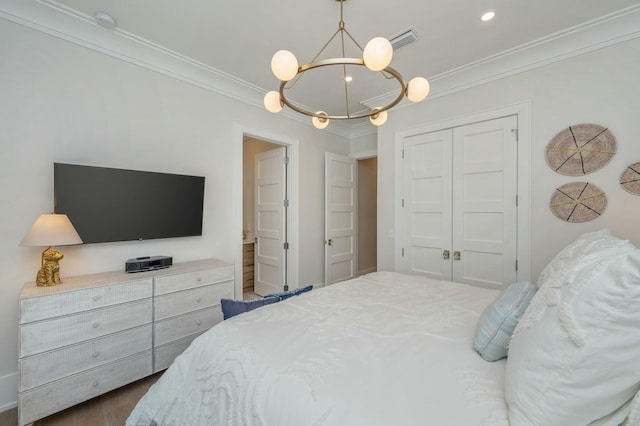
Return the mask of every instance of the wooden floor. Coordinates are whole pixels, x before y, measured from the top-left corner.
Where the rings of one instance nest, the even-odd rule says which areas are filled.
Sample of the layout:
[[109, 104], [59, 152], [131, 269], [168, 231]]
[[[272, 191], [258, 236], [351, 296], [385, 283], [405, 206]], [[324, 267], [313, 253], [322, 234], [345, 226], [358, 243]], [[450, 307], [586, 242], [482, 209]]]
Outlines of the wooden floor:
[[[35, 422], [33, 426], [123, 426], [127, 418], [139, 400], [158, 379], [162, 373], [158, 373], [103, 395], [90, 400], [48, 417]], [[17, 409], [13, 409], [0, 414], [0, 426], [16, 426], [18, 422]]]

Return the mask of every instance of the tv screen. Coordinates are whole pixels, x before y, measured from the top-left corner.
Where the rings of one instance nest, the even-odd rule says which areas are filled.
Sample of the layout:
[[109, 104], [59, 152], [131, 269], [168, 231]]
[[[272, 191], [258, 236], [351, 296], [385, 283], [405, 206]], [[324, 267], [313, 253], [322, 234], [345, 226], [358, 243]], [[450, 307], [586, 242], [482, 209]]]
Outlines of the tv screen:
[[54, 202], [56, 213], [67, 214], [84, 243], [91, 243], [139, 240], [202, 235], [203, 204], [204, 198], [204, 177], [78, 165], [54, 163]]

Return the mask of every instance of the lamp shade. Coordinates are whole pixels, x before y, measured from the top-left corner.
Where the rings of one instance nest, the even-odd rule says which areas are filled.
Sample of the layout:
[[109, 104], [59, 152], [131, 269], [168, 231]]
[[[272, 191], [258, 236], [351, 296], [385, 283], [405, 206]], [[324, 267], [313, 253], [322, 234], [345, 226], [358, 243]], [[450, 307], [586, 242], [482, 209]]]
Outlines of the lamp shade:
[[312, 123], [316, 129], [323, 129], [327, 127], [330, 121], [327, 117], [327, 113], [323, 111], [319, 111], [315, 113], [321, 116], [320, 117], [314, 116], [312, 118]]
[[415, 102], [420, 102], [426, 98], [430, 91], [430, 85], [427, 79], [420, 77], [415, 77], [409, 81], [407, 88], [407, 96], [410, 101]]
[[82, 244], [82, 241], [66, 214], [53, 214], [41, 214], [35, 222], [27, 234], [20, 243], [21, 246], [56, 246]]
[[[386, 110], [384, 111], [378, 112], [370, 117], [370, 119], [371, 123], [377, 126], [381, 126], [382, 125], [387, 121], [388, 115], [388, 114]], [[379, 109], [380, 108], [375, 108], [374, 111]]]
[[373, 71], [380, 71], [386, 68], [391, 62], [393, 55], [393, 48], [390, 42], [385, 37], [376, 37], [368, 42], [363, 51], [363, 59], [367, 68]]
[[273, 55], [271, 63], [271, 68], [274, 75], [281, 81], [288, 81], [294, 78], [298, 71], [298, 63], [297, 59], [293, 53], [287, 50], [280, 50]]
[[264, 106], [269, 112], [276, 113], [280, 112], [283, 108], [283, 105], [281, 101], [279, 92], [275, 91], [269, 91], [264, 98]]

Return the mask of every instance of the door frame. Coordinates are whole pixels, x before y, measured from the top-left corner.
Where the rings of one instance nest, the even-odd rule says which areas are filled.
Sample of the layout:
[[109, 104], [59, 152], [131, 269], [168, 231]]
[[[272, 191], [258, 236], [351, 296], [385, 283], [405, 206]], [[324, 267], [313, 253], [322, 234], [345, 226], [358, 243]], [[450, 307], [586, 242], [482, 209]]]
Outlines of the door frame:
[[287, 147], [287, 154], [289, 161], [287, 175], [287, 194], [289, 201], [287, 216], [287, 240], [289, 244], [287, 263], [287, 281], [290, 290], [297, 289], [299, 285], [299, 153], [299, 141], [282, 134], [278, 134], [234, 123], [232, 139], [233, 143], [233, 164], [232, 189], [233, 193], [232, 220], [232, 228], [233, 242], [232, 247], [234, 263], [234, 298], [242, 299], [243, 290], [242, 276], [243, 266], [242, 240], [243, 218], [243, 150], [244, 136]]
[[530, 101], [519, 103], [479, 112], [455, 118], [438, 121], [396, 132], [395, 137], [395, 220], [394, 226], [395, 242], [394, 270], [397, 270], [402, 260], [402, 237], [400, 233], [403, 229], [401, 221], [402, 217], [403, 172], [402, 155], [403, 139], [407, 137], [422, 133], [433, 132], [513, 115], [517, 115], [518, 129], [518, 143], [517, 174], [518, 178], [517, 191], [518, 195], [517, 218], [517, 257], [518, 261], [517, 280], [531, 280], [531, 191], [530, 187], [531, 175], [531, 108]]

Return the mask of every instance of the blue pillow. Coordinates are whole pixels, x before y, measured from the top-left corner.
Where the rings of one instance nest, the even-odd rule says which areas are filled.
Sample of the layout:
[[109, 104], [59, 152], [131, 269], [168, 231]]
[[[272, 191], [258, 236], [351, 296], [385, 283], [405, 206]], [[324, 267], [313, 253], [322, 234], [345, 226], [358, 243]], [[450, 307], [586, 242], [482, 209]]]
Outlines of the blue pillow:
[[272, 294], [264, 296], [265, 298], [268, 297], [275, 297], [279, 298], [280, 301], [291, 297], [300, 295], [301, 294], [312, 290], [313, 289], [313, 285], [309, 285], [302, 288], [296, 289], [294, 290], [277, 293]]
[[537, 290], [536, 286], [527, 281], [515, 283], [506, 288], [493, 302], [486, 307], [477, 324], [474, 341], [474, 348], [486, 361], [495, 361], [507, 356], [509, 342], [513, 332]]
[[225, 298], [221, 299], [221, 306], [223, 314], [223, 319], [225, 320], [242, 313], [248, 312], [259, 307], [279, 302], [281, 300], [276, 297], [265, 297], [263, 298], [249, 301], [228, 299]]

